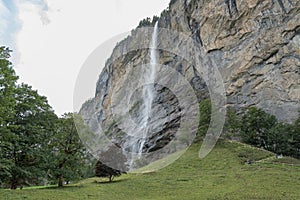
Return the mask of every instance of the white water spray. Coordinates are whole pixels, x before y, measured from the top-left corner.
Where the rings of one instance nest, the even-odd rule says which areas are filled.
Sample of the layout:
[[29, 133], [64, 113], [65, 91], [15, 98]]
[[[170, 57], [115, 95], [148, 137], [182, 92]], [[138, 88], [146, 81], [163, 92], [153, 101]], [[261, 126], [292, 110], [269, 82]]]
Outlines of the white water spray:
[[[146, 140], [151, 131], [150, 124], [152, 105], [155, 96], [154, 93], [154, 84], [145, 84], [142, 90], [142, 103], [139, 118], [139, 122], [136, 127], [132, 128], [135, 134], [135, 137], [130, 137], [126, 144], [131, 148], [132, 156], [130, 162], [130, 169], [134, 168], [135, 161], [141, 158]], [[156, 75], [156, 67], [158, 59], [157, 50], [158, 24], [156, 21], [152, 35], [150, 46], [150, 67], [146, 64], [143, 73], [143, 79], [145, 83], [154, 83]]]
[[[152, 104], [154, 97], [154, 84], [150, 84], [152, 85], [146, 85], [143, 89], [142, 96], [144, 104], [144, 108], [142, 111], [142, 120], [140, 125], [141, 125], [143, 131], [142, 134], [141, 138], [139, 142], [139, 146], [138, 153], [139, 157], [140, 157], [142, 153], [143, 147], [146, 141], [146, 137], [148, 136], [150, 129], [149, 123], [151, 116]], [[152, 83], [154, 83], [156, 75], [156, 68], [158, 57], [157, 52], [157, 48], [158, 26], [158, 22], [156, 22], [154, 27], [154, 31], [153, 31], [150, 49], [150, 68], [147, 69], [144, 74], [145, 82]]]

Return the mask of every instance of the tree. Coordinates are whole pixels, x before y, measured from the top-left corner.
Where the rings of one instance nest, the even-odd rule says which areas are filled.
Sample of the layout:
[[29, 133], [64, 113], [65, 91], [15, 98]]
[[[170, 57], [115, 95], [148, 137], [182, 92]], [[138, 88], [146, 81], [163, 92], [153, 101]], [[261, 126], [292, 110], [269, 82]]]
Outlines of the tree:
[[8, 127], [9, 123], [12, 119], [14, 115], [15, 100], [13, 95], [15, 91], [16, 87], [16, 82], [18, 78], [15, 73], [9, 60], [11, 50], [5, 47], [0, 47], [0, 185], [6, 177], [10, 177], [10, 169], [13, 164], [12, 160], [6, 156], [6, 150], [10, 149], [11, 145], [10, 141], [12, 140], [10, 131]]
[[115, 176], [120, 176], [122, 174], [120, 170], [117, 170], [107, 166], [100, 161], [97, 161], [96, 165], [95, 166], [95, 175], [98, 177], [107, 177], [109, 178], [109, 182], [111, 182]]
[[169, 3], [169, 8], [171, 8], [171, 4], [172, 5], [177, 1], [175, 0], [171, 0]]
[[266, 149], [268, 147], [267, 143], [268, 131], [273, 127], [277, 125], [277, 121], [276, 117], [267, 113], [260, 109], [254, 108], [256, 107], [252, 107], [247, 110], [247, 111], [243, 116], [241, 122], [241, 135], [243, 142], [253, 145], [257, 147], [261, 147]]
[[227, 113], [227, 119], [225, 124], [226, 134], [227, 138], [231, 138], [235, 136], [238, 136], [240, 131], [240, 125], [241, 127], [240, 121], [236, 113], [233, 109], [229, 109]]
[[9, 183], [11, 189], [16, 189], [18, 185], [26, 183], [29, 184], [31, 183], [38, 184], [41, 178], [45, 173], [43, 166], [45, 165], [45, 156], [47, 153], [44, 149], [45, 144], [53, 126], [53, 120], [56, 116], [47, 101], [46, 97], [40, 95], [29, 86], [25, 84], [18, 85], [14, 92], [15, 105], [14, 108], [14, 116], [9, 121], [7, 127], [9, 131], [5, 140], [6, 144], [7, 144], [2, 156], [6, 159], [12, 161], [7, 169], [8, 176], [2, 178], [5, 182]]
[[74, 122], [72, 113], [65, 113], [58, 121], [56, 128], [56, 132], [54, 136], [49, 145], [52, 150], [52, 160], [50, 161], [51, 165], [51, 174], [50, 172], [52, 178], [58, 180], [58, 186], [61, 187], [63, 186], [63, 180], [69, 181], [74, 180], [82, 176], [83, 176], [83, 169], [85, 165], [85, 156], [87, 155], [84, 147], [78, 135]]
[[[88, 173], [81, 169], [90, 164], [83, 158], [89, 154], [84, 149], [78, 136], [73, 121], [72, 113], [66, 114], [60, 119], [58, 119], [48, 102], [46, 97], [40, 95], [27, 84], [16, 85], [17, 78], [11, 64], [8, 60], [11, 52], [8, 48], [0, 47], [0, 184], [9, 185], [11, 189], [16, 189], [18, 185], [29, 184], [33, 184], [37, 185], [42, 183], [44, 178], [48, 175], [59, 178], [59, 186], [62, 186], [62, 181], [64, 177], [67, 181], [72, 180], [78, 175], [84, 174], [88, 176]], [[91, 157], [88, 158], [91, 162]]]
[[276, 153], [278, 154], [282, 154], [287, 155], [288, 145], [288, 140], [291, 130], [291, 125], [282, 123], [278, 123], [272, 127], [268, 130], [266, 132], [266, 142], [265, 149]]
[[151, 23], [153, 27], [155, 24], [159, 19], [159, 17], [155, 15], [154, 15], [152, 19], [152, 22]]
[[13, 111], [15, 103], [15, 100], [13, 95], [15, 91], [16, 87], [16, 81], [18, 80], [18, 76], [15, 75], [15, 71], [13, 70], [11, 62], [8, 60], [10, 57], [10, 52], [11, 52], [8, 48], [2, 47], [0, 47], [0, 119], [1, 127], [6, 127], [7, 123], [5, 123], [13, 117]]
[[278, 122], [275, 116], [268, 114], [262, 110], [253, 107], [248, 109], [246, 113], [242, 117], [241, 123], [239, 122], [240, 126], [239, 133], [240, 131], [243, 142], [253, 145], [257, 147], [260, 147], [278, 154], [282, 154], [287, 156], [291, 156], [296, 158], [300, 158], [300, 116], [293, 124], [289, 124]]
[[138, 28], [144, 27], [147, 26], [151, 26], [152, 25], [151, 20], [152, 19], [148, 17], [144, 19], [139, 22]]
[[98, 177], [108, 177], [110, 182], [112, 181], [114, 177], [119, 176], [123, 173], [127, 173], [128, 167], [126, 163], [127, 161], [126, 157], [124, 156], [121, 148], [115, 145], [110, 145], [107, 150], [102, 150], [104, 151], [99, 152], [99, 159], [96, 164], [95, 167], [95, 175]]
[[44, 155], [42, 150], [48, 129], [51, 129], [51, 124], [49, 124], [50, 116], [55, 116], [45, 97], [41, 96], [29, 86], [25, 84], [17, 85], [16, 82], [18, 78], [15, 74], [10, 61], [8, 60], [11, 52], [8, 48], [0, 47], [0, 162], [0, 178], [2, 183], [9, 184], [11, 189], [15, 189], [20, 184], [27, 183], [38, 182], [40, 175], [44, 173], [42, 168]]
[[206, 134], [208, 130], [210, 124], [211, 116], [211, 103], [210, 99], [204, 99], [206, 100], [202, 100], [199, 104], [199, 115], [200, 113], [199, 125], [197, 134], [195, 142], [196, 142], [202, 139]]
[[291, 130], [288, 135], [288, 145], [287, 154], [296, 158], [300, 159], [300, 117], [298, 117], [298, 118], [293, 124]]

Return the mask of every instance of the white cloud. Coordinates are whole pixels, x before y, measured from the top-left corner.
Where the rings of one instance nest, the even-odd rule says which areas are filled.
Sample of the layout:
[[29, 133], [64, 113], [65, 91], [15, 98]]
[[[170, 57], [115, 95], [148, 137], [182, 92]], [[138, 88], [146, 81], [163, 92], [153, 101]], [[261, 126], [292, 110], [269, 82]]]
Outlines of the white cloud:
[[[42, 94], [48, 97], [50, 103], [59, 115], [64, 112], [73, 110], [72, 101], [73, 91], [76, 78], [81, 66], [90, 53], [98, 46], [105, 41], [113, 36], [130, 30], [136, 27], [139, 21], [144, 18], [155, 14], [159, 14], [163, 9], [167, 7], [169, 0], [124, 0], [106, 1], [92, 0], [86, 1], [80, 0], [76, 1], [62, 0], [49, 0], [44, 4], [40, 4], [24, 1], [17, 5], [19, 12], [18, 16], [22, 23], [22, 27], [15, 39], [17, 46], [17, 50], [20, 54], [19, 62], [15, 64], [18, 75], [21, 77], [21, 81], [28, 83], [38, 90]], [[104, 66], [99, 63], [99, 71]], [[92, 88], [91, 97], [94, 93], [94, 88]], [[43, 20], [41, 22], [41, 15]]]
[[48, 1], [46, 0], [19, 0], [19, 4], [26, 4], [35, 5], [38, 13], [40, 17], [41, 22], [45, 25], [49, 24], [50, 23], [50, 19], [48, 15], [49, 9]]

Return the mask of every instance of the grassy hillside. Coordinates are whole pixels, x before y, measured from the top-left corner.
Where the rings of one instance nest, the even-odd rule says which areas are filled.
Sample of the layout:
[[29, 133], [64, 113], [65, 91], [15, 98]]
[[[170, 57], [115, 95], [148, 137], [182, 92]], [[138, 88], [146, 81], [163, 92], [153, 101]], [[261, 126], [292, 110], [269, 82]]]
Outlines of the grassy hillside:
[[[114, 182], [108, 184], [107, 179], [91, 178], [72, 185], [67, 186], [61, 189], [55, 187], [41, 188], [26, 188], [14, 191], [8, 190], [0, 190], [0, 199], [63, 199], [98, 199], [111, 200], [144, 199], [185, 199], [189, 200], [208, 199], [296, 199], [300, 199], [300, 169], [299, 160], [287, 158], [275, 159], [271, 153], [234, 142], [224, 142], [220, 142], [216, 147], [207, 157], [202, 160], [198, 158], [198, 151], [201, 144], [195, 144], [179, 159], [171, 165], [157, 172], [153, 172], [144, 174], [129, 174], [116, 178]], [[245, 163], [249, 158], [254, 162], [250, 165]]]

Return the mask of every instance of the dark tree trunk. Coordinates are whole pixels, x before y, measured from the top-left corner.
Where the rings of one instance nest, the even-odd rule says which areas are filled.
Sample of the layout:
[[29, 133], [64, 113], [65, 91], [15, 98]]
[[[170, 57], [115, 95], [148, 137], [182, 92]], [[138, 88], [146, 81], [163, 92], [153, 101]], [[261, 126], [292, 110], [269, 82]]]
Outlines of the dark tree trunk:
[[13, 190], [17, 189], [17, 181], [16, 180], [12, 180], [10, 189], [14, 189]]
[[58, 183], [58, 187], [63, 187], [63, 176], [61, 174], [59, 177]]
[[[58, 187], [63, 187], [63, 175], [62, 173], [59, 177], [58, 183]], [[59, 168], [61, 171], [64, 167], [65, 162], [67, 161], [65, 157], [60, 163], [58, 167], [59, 167]]]

